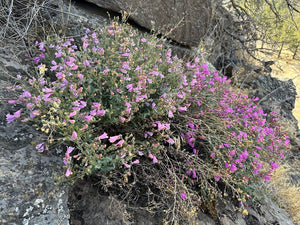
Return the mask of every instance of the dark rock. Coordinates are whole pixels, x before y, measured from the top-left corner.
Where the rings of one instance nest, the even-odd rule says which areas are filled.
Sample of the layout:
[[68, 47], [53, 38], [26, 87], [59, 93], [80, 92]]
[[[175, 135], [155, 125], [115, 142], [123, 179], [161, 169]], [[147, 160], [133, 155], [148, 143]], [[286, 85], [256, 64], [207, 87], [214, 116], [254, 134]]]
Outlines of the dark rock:
[[205, 35], [208, 30], [208, 25], [212, 23], [211, 19], [213, 14], [213, 2], [204, 0], [163, 0], [165, 1], [157, 0], [109, 0], [111, 1], [103, 0], [87, 0], [93, 3], [100, 7], [118, 12], [126, 11], [132, 15], [129, 17], [141, 26], [151, 30], [153, 26], [150, 21], [155, 21], [155, 28], [156, 28], [164, 33], [170, 29], [174, 28], [173, 32], [168, 36], [178, 42], [190, 46], [196, 46], [199, 44], [199, 40]]
[[241, 88], [249, 89], [250, 93], [249, 96], [259, 97], [260, 100], [258, 102], [262, 107], [265, 113], [273, 111], [277, 112], [281, 116], [289, 121], [294, 127], [296, 131], [298, 128], [297, 121], [295, 117], [293, 116], [292, 111], [295, 106], [296, 94], [297, 96], [296, 88], [292, 80], [282, 81], [275, 78], [270, 75], [258, 74], [253, 74], [249, 77], [238, 77], [238, 83], [242, 84]]
[[281, 210], [274, 202], [267, 198], [265, 199], [255, 205], [253, 205], [246, 207], [248, 213], [247, 217], [240, 212], [233, 210], [234, 208], [230, 203], [226, 205], [220, 202], [219, 209], [220, 209], [219, 216], [221, 225], [267, 225], [267, 224], [294, 225], [294, 224], [289, 218], [286, 213]]

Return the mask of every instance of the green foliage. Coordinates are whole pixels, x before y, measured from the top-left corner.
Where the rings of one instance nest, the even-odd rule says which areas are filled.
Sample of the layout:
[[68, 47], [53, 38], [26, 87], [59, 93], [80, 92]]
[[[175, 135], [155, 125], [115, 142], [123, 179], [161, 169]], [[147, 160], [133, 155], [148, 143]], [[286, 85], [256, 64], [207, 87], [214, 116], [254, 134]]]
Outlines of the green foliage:
[[[195, 208], [202, 206], [211, 209], [217, 198], [221, 198], [228, 193], [237, 198], [245, 215], [244, 203], [253, 192], [255, 186], [261, 179], [269, 180], [273, 171], [279, 167], [277, 163], [283, 156], [289, 145], [289, 138], [280, 132], [280, 127], [274, 113], [267, 116], [255, 103], [256, 99], [232, 92], [228, 80], [217, 73], [212, 73], [196, 58], [191, 62], [185, 63], [171, 54], [171, 50], [165, 48], [164, 41], [150, 35], [140, 36], [130, 25], [114, 23], [97, 31], [87, 31], [80, 44], [75, 45], [73, 39], [67, 40], [58, 37], [50, 38], [45, 42], [36, 43], [39, 54], [33, 58], [37, 66], [39, 76], [26, 80], [26, 84], [10, 88], [22, 92], [18, 99], [8, 101], [13, 104], [23, 104], [25, 108], [6, 116], [9, 123], [20, 117], [23, 122], [32, 121], [37, 124], [38, 128], [49, 136], [47, 142], [37, 145], [37, 150], [41, 152], [48, 149], [47, 145], [53, 143], [61, 143], [66, 149], [63, 159], [65, 171], [65, 179], [69, 180], [94, 175], [102, 177], [104, 186], [120, 187], [128, 201], [135, 201], [129, 198], [141, 186], [148, 192], [147, 207], [154, 204], [157, 209], [161, 208], [169, 220], [182, 220], [194, 215]], [[137, 191], [135, 202], [144, 195]], [[170, 211], [168, 205], [175, 207]]]
[[267, 41], [273, 44], [283, 44], [289, 46], [292, 50], [296, 50], [300, 42], [300, 33], [299, 29], [300, 19], [300, 14], [295, 11], [291, 10], [288, 6], [285, 0], [273, 1], [271, 2], [263, 0], [257, 1], [236, 1], [247, 13], [251, 17], [258, 29], [260, 34], [263, 41]]

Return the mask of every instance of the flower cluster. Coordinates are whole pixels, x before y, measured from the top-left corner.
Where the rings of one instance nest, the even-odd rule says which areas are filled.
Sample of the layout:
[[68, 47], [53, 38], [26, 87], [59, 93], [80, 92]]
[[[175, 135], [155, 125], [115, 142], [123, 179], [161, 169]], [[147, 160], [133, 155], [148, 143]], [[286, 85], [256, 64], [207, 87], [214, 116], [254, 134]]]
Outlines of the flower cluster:
[[56, 142], [63, 143], [67, 150], [63, 158], [66, 171], [65, 176], [83, 176], [98, 172], [106, 172], [116, 170], [129, 170], [143, 160], [151, 160], [155, 165], [165, 161], [163, 152], [169, 151], [173, 158], [180, 152], [187, 157], [183, 162], [178, 162], [178, 169], [169, 170], [169, 174], [173, 171], [188, 188], [179, 192], [183, 200], [188, 197], [186, 190], [195, 191], [201, 182], [222, 182], [237, 190], [249, 185], [261, 178], [269, 180], [273, 171], [278, 168], [278, 161], [289, 147], [289, 138], [281, 132], [275, 113], [267, 114], [255, 103], [258, 99], [235, 93], [230, 89], [229, 80], [216, 72], [212, 72], [196, 58], [191, 62], [184, 62], [171, 54], [171, 50], [165, 48], [164, 41], [153, 36], [141, 36], [131, 27], [113, 22], [111, 25], [96, 31], [87, 30], [81, 40], [57, 38], [35, 43], [39, 53], [33, 59], [39, 76], [26, 80], [26, 84], [8, 88], [21, 91], [19, 98], [8, 102], [12, 104], [21, 104], [26, 107], [6, 116], [9, 123], [20, 117], [23, 122], [32, 121], [38, 124], [41, 130], [49, 135], [47, 142], [37, 145], [38, 152], [48, 149], [47, 145]]

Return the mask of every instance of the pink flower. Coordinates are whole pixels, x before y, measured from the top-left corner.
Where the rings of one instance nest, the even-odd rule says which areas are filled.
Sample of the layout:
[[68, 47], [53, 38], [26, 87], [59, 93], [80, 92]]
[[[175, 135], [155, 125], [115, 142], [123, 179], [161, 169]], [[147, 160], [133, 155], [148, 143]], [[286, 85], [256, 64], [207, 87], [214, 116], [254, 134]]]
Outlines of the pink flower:
[[121, 137], [121, 135], [115, 135], [117, 136], [113, 136], [109, 138], [109, 142], [112, 143], [113, 143]]
[[106, 111], [102, 109], [103, 110], [97, 110], [97, 115], [104, 116], [106, 112]]
[[139, 164], [139, 160], [138, 159], [134, 161], [133, 160], [132, 164]]
[[73, 172], [69, 169], [71, 168], [67, 168], [65, 175], [67, 177], [71, 175], [72, 173]]
[[7, 122], [9, 123], [13, 122], [16, 118], [14, 115], [7, 114], [6, 117]]
[[171, 138], [170, 137], [167, 141], [168, 143], [172, 145], [173, 144], [176, 142]]
[[40, 115], [39, 111], [37, 110], [35, 110], [30, 113], [30, 118], [34, 118], [39, 115]]
[[29, 92], [26, 90], [24, 90], [23, 95], [22, 93], [21, 97], [25, 97], [30, 98], [31, 96], [30, 92]]
[[44, 142], [41, 143], [35, 146], [35, 147], [38, 152], [43, 152], [45, 148]]
[[153, 163], [157, 163], [159, 161], [157, 159], [153, 154], [149, 153], [148, 157], [152, 159], [153, 159]]
[[129, 84], [127, 85], [126, 86], [126, 87], [130, 93], [133, 89], [133, 84]]
[[260, 156], [257, 152], [253, 151], [253, 154], [256, 156], [254, 157], [259, 157]]
[[82, 131], [88, 128], [88, 125], [86, 124], [79, 130], [83, 130]]
[[71, 140], [73, 140], [77, 139], [77, 135], [76, 131], [73, 131], [73, 132], [71, 136]]
[[194, 168], [192, 171], [192, 176], [195, 180], [197, 178], [196, 174], [196, 170]]
[[276, 169], [280, 166], [274, 162], [271, 163], [271, 167], [272, 169]]
[[126, 163], [123, 163], [123, 164], [126, 168], [130, 168], [130, 165]]
[[232, 172], [235, 172], [237, 169], [236, 164], [234, 163], [232, 163], [229, 170]]
[[114, 34], [114, 30], [109, 30], [111, 29], [107, 30], [108, 33], [113, 36]]
[[75, 111], [71, 112], [68, 116], [69, 118], [75, 116], [77, 112]]
[[188, 125], [191, 129], [195, 129], [195, 127], [193, 123], [189, 122], [188, 121]]
[[181, 194], [180, 194], [182, 199], [186, 199], [186, 196], [182, 191]]
[[195, 138], [191, 138], [188, 140], [188, 144], [193, 148], [194, 146]]
[[69, 147], [71, 146], [67, 147], [67, 151], [65, 155], [66, 155], [67, 158], [70, 158], [70, 155], [69, 155], [74, 149], [74, 147]]
[[178, 111], [180, 112], [187, 111], [187, 107], [185, 106], [183, 107], [178, 107]]
[[168, 116], [169, 118], [173, 118], [174, 116], [173, 112], [170, 110], [169, 109]]
[[10, 104], [14, 104], [18, 101], [14, 100], [8, 100], [8, 103]]
[[220, 176], [215, 176], [214, 178], [216, 179], [214, 180], [218, 182], [220, 180]]
[[287, 140], [285, 140], [284, 144], [287, 145], [291, 142], [290, 141], [288, 138]]
[[93, 116], [88, 115], [83, 117], [84, 121], [89, 122], [93, 119]]
[[122, 139], [115, 144], [117, 147], [121, 147], [124, 142], [124, 140]]
[[101, 139], [100, 140], [108, 138], [108, 136], [106, 132], [105, 132], [97, 138]]
[[241, 161], [245, 161], [247, 158], [249, 154], [245, 149], [244, 154], [243, 152], [240, 156]]

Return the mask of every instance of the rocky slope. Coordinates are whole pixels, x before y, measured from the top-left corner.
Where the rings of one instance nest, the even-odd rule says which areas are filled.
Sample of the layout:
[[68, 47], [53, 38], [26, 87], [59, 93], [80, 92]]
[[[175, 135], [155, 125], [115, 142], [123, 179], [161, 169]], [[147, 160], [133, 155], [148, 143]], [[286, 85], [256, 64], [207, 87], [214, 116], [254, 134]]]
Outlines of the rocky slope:
[[[42, 135], [31, 126], [20, 122], [9, 124], [6, 121], [5, 115], [16, 110], [6, 102], [14, 96], [5, 87], [12, 85], [15, 80], [7, 75], [14, 77], [19, 73], [26, 71], [26, 64], [22, 64], [22, 56], [16, 58], [13, 53], [8, 51], [1, 51], [0, 56], [0, 167], [0, 180], [1, 184], [0, 201], [0, 224], [24, 224], [28, 225], [41, 224], [57, 225], [62, 224], [80, 225], [87, 224], [93, 225], [98, 224], [161, 224], [160, 218], [147, 213], [142, 210], [133, 212], [115, 198], [106, 194], [97, 186], [95, 181], [82, 181], [71, 187], [67, 185], [55, 186], [54, 181], [55, 174], [61, 172], [62, 159], [59, 155], [61, 149], [57, 148], [57, 152], [37, 153], [32, 143], [38, 143]], [[244, 224], [269, 224], [292, 225], [293, 223], [283, 211], [271, 200], [267, 199], [260, 204], [249, 208], [249, 216], [243, 217], [241, 213], [234, 211], [232, 205], [220, 205], [219, 218], [214, 220], [200, 211], [196, 224], [207, 225], [221, 224], [225, 225]], [[68, 16], [68, 29], [66, 33], [73, 36], [81, 35], [87, 27], [103, 26], [108, 22], [105, 9], [77, 1], [76, 6], [60, 5], [65, 12], [64, 16]], [[278, 85], [289, 85], [289, 92], [270, 99], [266, 104], [276, 101], [280, 102], [284, 101], [283, 106], [284, 112], [290, 118], [295, 94], [292, 82], [281, 83], [273, 79], [260, 77], [247, 84], [255, 91], [265, 96], [273, 90], [274, 83]], [[119, 10], [123, 8], [128, 11], [127, 5], [120, 5], [121, 1], [111, 1], [111, 3], [118, 4]], [[61, 13], [56, 13], [56, 17], [52, 19], [57, 23], [61, 22]], [[197, 35], [189, 38], [184, 36], [184, 43], [190, 40], [193, 42]], [[189, 24], [181, 29], [193, 29], [194, 24]], [[190, 9], [189, 4], [182, 8], [186, 14]], [[137, 14], [137, 20], [148, 19], [142, 18], [143, 14]], [[158, 21], [164, 21], [157, 18], [150, 17]], [[285, 94], [291, 96], [287, 101]], [[192, 30], [187, 34], [194, 34]], [[143, 11], [147, 12], [144, 5]], [[109, 6], [110, 10], [115, 9]], [[103, 7], [108, 5], [100, 5]]]

